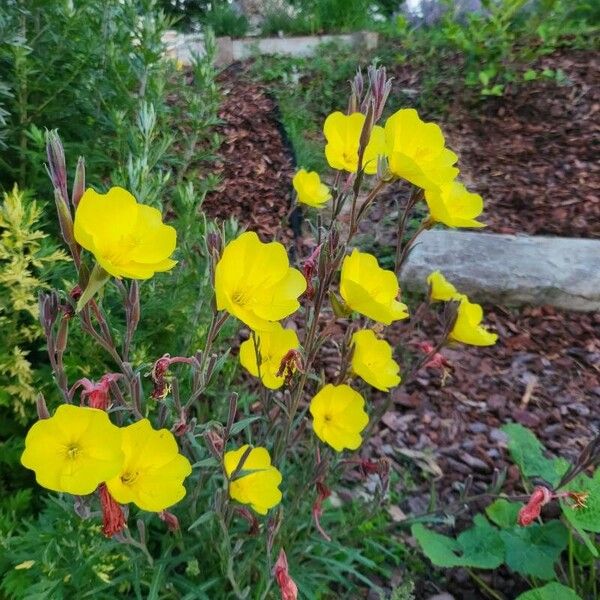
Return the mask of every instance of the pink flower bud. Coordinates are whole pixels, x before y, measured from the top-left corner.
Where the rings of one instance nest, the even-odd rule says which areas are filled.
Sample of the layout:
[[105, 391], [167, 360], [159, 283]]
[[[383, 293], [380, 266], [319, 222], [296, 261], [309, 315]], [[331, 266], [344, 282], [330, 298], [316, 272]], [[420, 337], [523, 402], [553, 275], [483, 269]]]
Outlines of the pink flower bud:
[[281, 600], [297, 600], [298, 594], [298, 589], [295, 583], [289, 575], [288, 564], [286, 555], [283, 549], [281, 549], [273, 570], [273, 574], [281, 593]]

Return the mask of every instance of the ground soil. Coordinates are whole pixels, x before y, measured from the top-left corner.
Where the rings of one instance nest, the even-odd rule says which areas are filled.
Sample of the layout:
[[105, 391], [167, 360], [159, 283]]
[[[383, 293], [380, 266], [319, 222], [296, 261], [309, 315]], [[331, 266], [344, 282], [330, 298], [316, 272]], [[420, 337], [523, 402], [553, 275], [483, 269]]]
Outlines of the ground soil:
[[[573, 459], [600, 429], [600, 314], [558, 311], [550, 307], [511, 309], [500, 306], [486, 306], [487, 324], [500, 335], [497, 345], [485, 349], [458, 345], [443, 349], [447, 367], [421, 369], [409, 383], [393, 393], [393, 401], [372, 441], [362, 452], [368, 457], [387, 456], [400, 473], [408, 468], [421, 474], [419, 490], [399, 490], [406, 501], [397, 509], [406, 514], [425, 511], [433, 479], [441, 502], [451, 503], [469, 474], [474, 476], [473, 491], [483, 491], [497, 470], [508, 472], [504, 491], [519, 491], [518, 473], [507, 457], [505, 436], [500, 430], [501, 424], [515, 420], [532, 429], [551, 452]], [[600, 93], [597, 86], [600, 58], [597, 53], [569, 52], [544, 58], [543, 65], [564, 71], [570, 85], [536, 82], [489, 103], [476, 114], [459, 105], [445, 128], [451, 145], [459, 151], [461, 169], [471, 187], [484, 195], [489, 230], [498, 232], [600, 237], [600, 190], [598, 152], [600, 125]], [[272, 237], [292, 237], [285, 221], [289, 212], [293, 158], [281, 132], [275, 105], [261, 85], [250, 80], [235, 66], [220, 77], [224, 98], [221, 112], [223, 141], [218, 169], [223, 181], [218, 189], [209, 195], [204, 206], [209, 215], [224, 218], [234, 215], [250, 228]], [[441, 328], [435, 314], [428, 314], [416, 330], [402, 322], [386, 331], [389, 340], [418, 355], [418, 343], [436, 340]], [[463, 571], [453, 571], [446, 590], [461, 590], [459, 598], [481, 598]], [[513, 598], [519, 584], [509, 574], [498, 571], [490, 583]], [[388, 196], [366, 227], [372, 231], [391, 210], [398, 197], [398, 190]], [[395, 86], [407, 85], [404, 72], [398, 72]], [[421, 598], [441, 590], [424, 585]], [[310, 239], [299, 245], [301, 254], [309, 251]], [[336, 358], [322, 366], [336, 371]], [[385, 402], [384, 395], [373, 395], [373, 402]], [[418, 79], [411, 75], [410, 85], [418, 85]]]

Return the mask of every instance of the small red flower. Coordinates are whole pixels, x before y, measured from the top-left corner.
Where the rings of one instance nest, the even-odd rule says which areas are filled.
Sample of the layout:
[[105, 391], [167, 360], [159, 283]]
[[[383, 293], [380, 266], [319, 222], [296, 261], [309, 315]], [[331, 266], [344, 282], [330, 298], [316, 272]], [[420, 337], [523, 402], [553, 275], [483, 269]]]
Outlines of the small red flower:
[[126, 525], [125, 517], [121, 505], [116, 502], [109, 492], [105, 484], [101, 484], [98, 489], [103, 517], [103, 532], [106, 537], [111, 537], [116, 534], [122, 532]]
[[281, 549], [273, 570], [273, 574], [281, 592], [281, 600], [297, 600], [298, 594], [298, 589], [295, 583], [292, 579], [289, 574], [288, 564], [286, 555], [283, 549]]

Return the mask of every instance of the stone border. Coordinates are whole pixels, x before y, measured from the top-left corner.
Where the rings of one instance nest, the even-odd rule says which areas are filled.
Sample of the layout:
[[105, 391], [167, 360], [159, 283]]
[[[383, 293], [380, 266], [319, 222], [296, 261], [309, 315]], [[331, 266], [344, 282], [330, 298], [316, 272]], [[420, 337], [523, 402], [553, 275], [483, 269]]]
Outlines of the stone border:
[[[374, 32], [365, 31], [349, 34], [312, 36], [233, 39], [229, 37], [221, 37], [216, 39], [217, 50], [215, 62], [217, 66], [224, 67], [234, 62], [246, 59], [256, 54], [272, 54], [299, 57], [305, 57], [314, 55], [320, 45], [325, 43], [338, 42], [355, 47], [363, 47], [370, 51], [378, 46], [378, 33]], [[162, 37], [167, 47], [167, 56], [187, 65], [191, 64], [194, 55], [204, 56], [205, 51], [202, 34], [181, 34], [175, 31], [169, 31]]]
[[426, 277], [433, 271], [439, 270], [460, 290], [476, 300], [509, 305], [552, 305], [559, 308], [577, 311], [600, 311], [600, 240], [538, 236], [496, 234], [449, 230], [430, 230], [420, 236], [401, 273], [401, 281], [406, 288], [418, 291], [427, 291]]

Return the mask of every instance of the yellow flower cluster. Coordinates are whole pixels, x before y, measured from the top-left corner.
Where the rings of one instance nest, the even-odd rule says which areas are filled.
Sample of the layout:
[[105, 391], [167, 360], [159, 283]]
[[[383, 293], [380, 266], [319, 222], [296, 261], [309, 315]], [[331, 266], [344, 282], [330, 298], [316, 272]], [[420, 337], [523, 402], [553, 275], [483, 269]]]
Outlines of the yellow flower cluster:
[[478, 304], [472, 303], [466, 295], [459, 292], [438, 270], [429, 275], [427, 280], [430, 287], [430, 300], [435, 301], [454, 301], [458, 302], [457, 318], [449, 337], [453, 340], [461, 343], [478, 346], [487, 346], [495, 344], [498, 338], [497, 334], [490, 332], [481, 325], [483, 318], [483, 308]]
[[[430, 214], [430, 221], [455, 228], [478, 228], [486, 226], [476, 219], [483, 211], [483, 199], [477, 194], [468, 192], [464, 185], [456, 181], [459, 171], [455, 164], [459, 157], [447, 147], [444, 136], [438, 124], [423, 121], [415, 109], [400, 109], [386, 120], [384, 127], [373, 125], [363, 157], [362, 166], [365, 174], [371, 175], [377, 172], [378, 157], [386, 158], [390, 174], [423, 189]], [[323, 131], [326, 139], [325, 154], [328, 163], [333, 169], [354, 173], [358, 170], [360, 141], [366, 117], [358, 112], [346, 115], [338, 111], [331, 114], [325, 120]], [[331, 197], [329, 190], [321, 181], [318, 174], [301, 169], [294, 177], [293, 184], [299, 202], [321, 209]]]
[[64, 404], [60, 406], [52, 417], [38, 421], [30, 429], [25, 440], [25, 449], [21, 458], [22, 464], [35, 472], [37, 482], [42, 486], [53, 491], [84, 495], [94, 492], [100, 484], [105, 483], [114, 499], [120, 503], [135, 503], [139, 508], [152, 512], [159, 512], [180, 501], [185, 495], [184, 480], [191, 472], [191, 466], [187, 458], [180, 454], [173, 434], [167, 430], [154, 430], [146, 418], [126, 427], [120, 428], [112, 424], [106, 412], [97, 409]]

